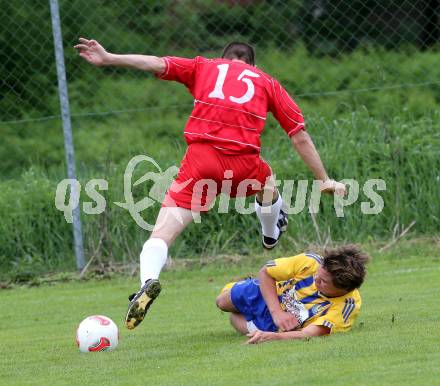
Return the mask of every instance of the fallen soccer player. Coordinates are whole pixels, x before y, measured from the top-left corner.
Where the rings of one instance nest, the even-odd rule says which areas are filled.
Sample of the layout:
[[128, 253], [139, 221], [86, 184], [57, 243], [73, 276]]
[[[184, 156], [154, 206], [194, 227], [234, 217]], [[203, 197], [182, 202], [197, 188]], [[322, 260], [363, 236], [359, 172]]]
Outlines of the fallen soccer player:
[[223, 311], [230, 312], [230, 322], [235, 329], [249, 337], [247, 343], [252, 344], [274, 340], [301, 339], [347, 331], [352, 327], [361, 307], [361, 297], [358, 289], [363, 283], [366, 273], [366, 264], [370, 257], [353, 245], [349, 245], [327, 251], [322, 257], [314, 253], [303, 253], [295, 256], [276, 259], [268, 262], [259, 270], [258, 279], [250, 278], [242, 281], [229, 283], [225, 286], [216, 300], [217, 307]]

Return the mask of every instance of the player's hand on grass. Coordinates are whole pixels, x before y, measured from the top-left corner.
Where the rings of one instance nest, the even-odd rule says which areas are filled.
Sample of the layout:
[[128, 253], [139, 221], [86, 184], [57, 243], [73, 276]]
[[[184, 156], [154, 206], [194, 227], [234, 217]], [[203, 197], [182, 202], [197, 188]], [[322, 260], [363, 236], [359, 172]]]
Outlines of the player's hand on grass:
[[246, 344], [257, 344], [276, 339], [277, 334], [273, 332], [269, 332], [258, 330], [252, 332], [247, 334], [247, 335], [250, 339], [247, 340]]
[[90, 40], [83, 38], [79, 38], [80, 45], [79, 43], [73, 47], [79, 51], [79, 55], [90, 63], [96, 66], [100, 66], [104, 65], [109, 54], [96, 40]]
[[320, 185], [320, 189], [321, 193], [335, 194], [339, 196], [344, 196], [346, 193], [346, 188], [345, 184], [336, 181], [331, 179], [327, 179], [327, 180], [321, 182]]
[[277, 312], [272, 314], [272, 317], [275, 324], [279, 329], [281, 331], [290, 331], [294, 329], [299, 326], [299, 323], [295, 316], [290, 313], [281, 310]]

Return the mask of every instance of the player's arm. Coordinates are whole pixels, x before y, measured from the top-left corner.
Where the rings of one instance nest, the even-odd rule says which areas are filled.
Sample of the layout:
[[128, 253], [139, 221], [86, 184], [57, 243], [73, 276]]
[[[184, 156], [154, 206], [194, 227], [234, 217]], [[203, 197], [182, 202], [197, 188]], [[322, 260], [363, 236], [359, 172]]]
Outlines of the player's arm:
[[276, 326], [278, 326], [280, 330], [284, 331], [288, 331], [292, 330], [297, 327], [299, 323], [295, 317], [290, 313], [284, 311], [281, 307], [278, 297], [276, 289], [276, 282], [274, 278], [267, 272], [266, 266], [263, 266], [258, 275], [260, 282], [260, 290], [267, 306], [271, 314], [273, 320]]
[[313, 173], [316, 179], [321, 181], [321, 192], [326, 193], [335, 193], [339, 195], [345, 195], [345, 185], [329, 178], [319, 155], [309, 134], [305, 130], [301, 130], [290, 137], [292, 144], [304, 162]]
[[305, 130], [301, 130], [289, 138], [291, 138], [291, 142], [295, 149], [309, 168], [313, 173], [316, 179], [325, 181], [329, 179], [320, 157], [309, 134]]
[[301, 110], [283, 87], [276, 80], [272, 80], [271, 92], [272, 96], [269, 107], [270, 110], [291, 139], [292, 144], [303, 160], [313, 173], [316, 179], [321, 181], [321, 192], [326, 193], [335, 193], [341, 195], [345, 195], [345, 185], [337, 182], [329, 178], [324, 167], [318, 152], [315, 147], [311, 138], [308, 133], [304, 130], [304, 119]]
[[330, 333], [330, 329], [324, 326], [318, 325], [310, 325], [302, 329], [297, 331], [277, 332], [271, 332], [256, 330], [255, 332], [247, 334], [250, 339], [245, 343], [250, 344], [254, 344], [261, 343], [269, 341], [278, 340], [284, 340], [303, 339], [320, 336], [327, 335]]
[[166, 68], [166, 64], [164, 59], [159, 57], [153, 56], [133, 54], [120, 55], [107, 52], [104, 47], [95, 40], [90, 40], [83, 38], [79, 38], [79, 43], [73, 47], [78, 50], [80, 56], [90, 63], [96, 66], [109, 66], [126, 67], [156, 73], [160, 73], [164, 72]]

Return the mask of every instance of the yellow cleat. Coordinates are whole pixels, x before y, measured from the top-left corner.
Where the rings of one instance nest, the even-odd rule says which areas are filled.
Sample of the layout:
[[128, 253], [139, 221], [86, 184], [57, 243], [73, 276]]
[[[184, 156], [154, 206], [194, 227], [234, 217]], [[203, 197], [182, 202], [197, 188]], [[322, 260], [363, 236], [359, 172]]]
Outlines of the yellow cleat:
[[145, 316], [150, 306], [160, 293], [161, 287], [159, 280], [155, 279], [148, 279], [145, 283], [137, 293], [132, 295], [129, 297], [130, 303], [125, 320], [125, 326], [129, 329], [133, 329], [141, 323]]

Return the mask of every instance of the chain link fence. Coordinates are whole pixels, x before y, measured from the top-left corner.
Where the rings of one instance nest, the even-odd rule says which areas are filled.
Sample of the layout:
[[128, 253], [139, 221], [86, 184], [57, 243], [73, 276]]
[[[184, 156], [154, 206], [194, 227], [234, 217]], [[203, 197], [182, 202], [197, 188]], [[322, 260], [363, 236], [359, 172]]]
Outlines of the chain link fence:
[[[124, 194], [119, 184], [129, 158], [138, 154], [150, 154], [165, 168], [178, 161], [184, 152], [182, 128], [192, 105], [191, 98], [182, 87], [154, 80], [150, 74], [118, 68], [95, 68], [84, 62], [72, 48], [80, 36], [96, 39], [110, 52], [162, 55], [218, 57], [226, 44], [236, 39], [255, 45], [258, 66], [280, 80], [302, 108], [308, 123], [321, 113], [326, 117], [314, 127], [325, 127], [327, 139], [342, 134], [347, 141], [345, 152], [316, 136], [318, 148], [326, 150], [329, 170], [340, 177], [362, 171], [362, 176], [381, 177], [385, 169], [391, 180], [386, 212], [379, 221], [358, 219], [353, 214], [343, 226], [332, 216], [323, 216], [328, 223], [322, 225], [338, 239], [389, 235], [390, 229], [397, 233], [414, 218], [414, 213], [432, 213], [424, 217], [425, 225], [417, 224], [422, 232], [432, 232], [438, 222], [436, 211], [438, 192], [430, 181], [437, 178], [434, 141], [439, 140], [435, 114], [440, 98], [440, 68], [438, 64], [440, 0], [332, 0], [152, 0], [146, 1], [58, 0], [77, 167], [81, 182], [97, 177], [109, 179], [111, 187], [105, 194], [108, 202], [118, 202]], [[56, 184], [65, 177], [65, 157], [50, 6], [50, 0], [9, 0], [0, 5], [0, 182], [7, 181], [0, 190], [0, 211], [7, 220], [0, 224], [0, 266], [18, 267], [37, 262], [48, 269], [64, 262], [62, 256], [71, 253], [72, 230], [52, 204]], [[92, 217], [82, 216], [87, 255], [112, 259], [113, 255], [134, 261], [145, 238], [126, 213], [109, 207], [104, 214]], [[231, 236], [219, 234], [218, 238], [196, 243], [207, 230], [189, 230], [175, 248], [176, 254], [227, 251], [227, 247], [242, 254], [250, 253], [245, 246], [255, 242], [254, 238], [234, 240], [246, 235], [242, 228], [258, 230], [251, 220], [228, 217], [205, 225], [215, 234], [219, 226], [230, 229]], [[279, 172], [287, 172], [292, 167], [280, 149], [281, 137], [273, 137], [271, 150], [263, 150]], [[418, 128], [424, 127], [430, 135], [417, 137], [418, 149], [409, 135], [408, 115], [416, 117]], [[358, 156], [348, 159], [351, 152], [365, 151], [352, 134], [355, 130], [366, 132], [361, 141], [369, 142], [368, 161]], [[368, 112], [361, 123], [349, 120], [351, 112], [366, 110], [366, 105], [382, 114], [372, 123]], [[294, 219], [302, 233], [312, 232], [308, 216]], [[347, 119], [333, 122], [338, 109], [346, 113]], [[388, 116], [402, 112], [410, 102], [410, 113], [393, 118]], [[410, 152], [413, 161], [401, 172]], [[380, 151], [375, 143], [378, 139], [385, 143]], [[338, 135], [332, 125], [345, 127]], [[382, 117], [388, 119], [389, 128], [382, 125]], [[397, 139], [389, 146], [389, 138], [394, 135]], [[411, 178], [403, 178], [403, 173], [413, 173]], [[156, 211], [147, 214], [153, 222]]]
[[[114, 95], [107, 95], [108, 104], [104, 103], [91, 110], [89, 100], [100, 92], [102, 79], [112, 72], [121, 77], [141, 80], [145, 74], [116, 70], [92, 71], [80, 61], [72, 47], [80, 35], [93, 38], [101, 42], [108, 50], [121, 53], [139, 53], [159, 55], [198, 55], [217, 56], [229, 41], [238, 39], [250, 42], [256, 46], [258, 62], [267, 65], [268, 54], [277, 51], [284, 55], [294, 55], [302, 52], [304, 60], [311, 56], [325, 58], [329, 66], [335, 66], [348, 55], [374, 48], [407, 52], [408, 57], [418, 51], [435, 49], [439, 39], [439, 0], [408, 1], [286, 0], [279, 1], [213, 0], [168, 0], [142, 2], [127, 0], [105, 2], [96, 0], [59, 1], [68, 80], [72, 87], [73, 115], [105, 113], [146, 108], [145, 100], [128, 98], [121, 89], [111, 90]], [[54, 118], [60, 114], [56, 92], [56, 76], [49, 4], [47, 0], [12, 1], [2, 3], [0, 14], [2, 24], [0, 35], [1, 78], [0, 119], [1, 123]], [[383, 68], [380, 55], [374, 54], [364, 66], [372, 72], [355, 85], [346, 83], [336, 84], [330, 79], [320, 79], [328, 74], [316, 73], [314, 78], [320, 89], [311, 84], [293, 83], [290, 91], [299, 97], [346, 90], [353, 86], [358, 89], [424, 84], [438, 80], [428, 78], [422, 69], [405, 78], [391, 68]], [[295, 69], [293, 76], [301, 77], [301, 69]], [[269, 66], [276, 77], [277, 64]], [[384, 75], [393, 78], [384, 82]]]

